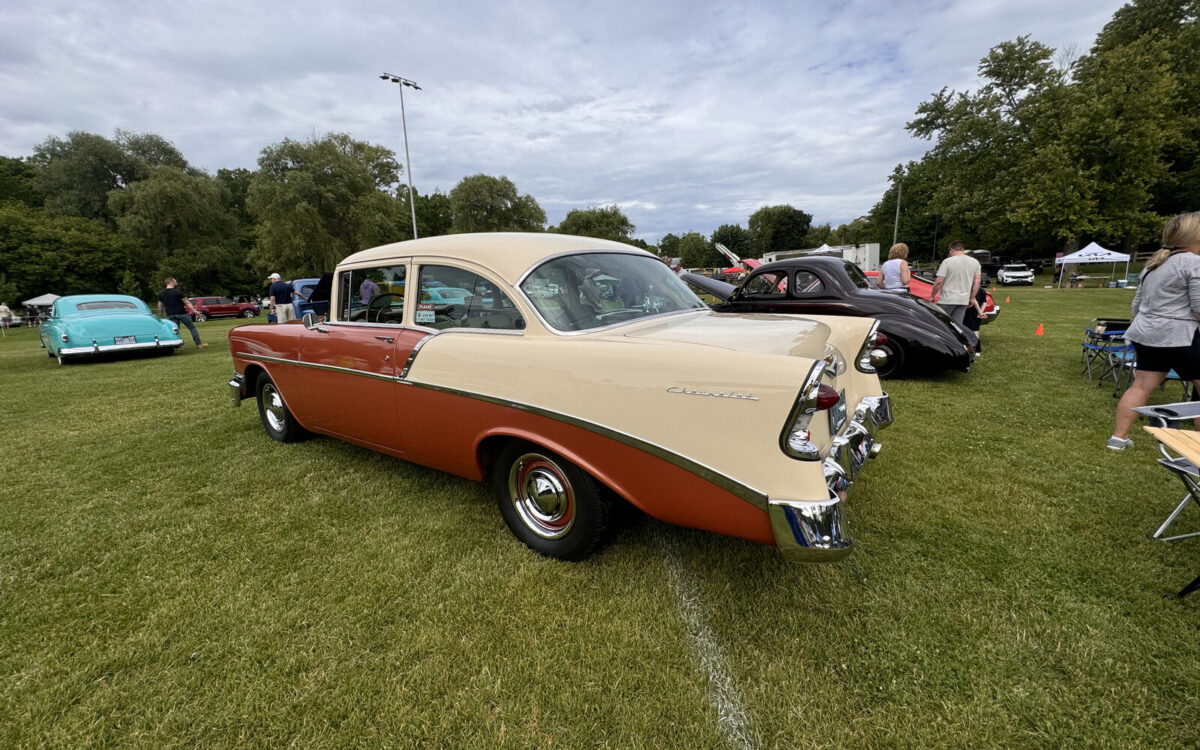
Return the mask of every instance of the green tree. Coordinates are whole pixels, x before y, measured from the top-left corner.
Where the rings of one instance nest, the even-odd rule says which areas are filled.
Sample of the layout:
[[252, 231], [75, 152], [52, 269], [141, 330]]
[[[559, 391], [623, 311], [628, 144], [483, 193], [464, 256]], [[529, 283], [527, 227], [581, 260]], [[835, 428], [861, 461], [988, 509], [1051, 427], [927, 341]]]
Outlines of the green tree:
[[477, 174], [462, 179], [449, 194], [454, 217], [452, 227], [454, 233], [475, 232], [542, 231], [547, 220], [544, 212], [533, 197], [519, 194], [515, 185], [508, 178]]
[[65, 138], [50, 137], [36, 147], [30, 161], [37, 169], [33, 187], [45, 196], [44, 208], [49, 214], [89, 218], [112, 219], [108, 206], [108, 194], [113, 190], [122, 189], [135, 182], [146, 178], [155, 166], [172, 166], [184, 169], [187, 165], [182, 156], [169, 142], [154, 134], [137, 134], [118, 130], [116, 140], [75, 130]]
[[6, 157], [0, 157], [0, 202], [7, 201], [18, 201], [31, 206], [41, 206], [44, 201], [44, 197], [34, 186], [37, 171], [33, 165], [27, 161], [21, 159]]
[[711, 234], [710, 241], [715, 244], [720, 243], [739, 256], [745, 258], [753, 255], [753, 248], [750, 233], [739, 225], [724, 224], [720, 226]]
[[19, 203], [0, 204], [0, 268], [6, 269], [7, 281], [17, 288], [21, 300], [48, 292], [63, 295], [85, 293], [110, 292], [118, 289], [126, 270], [136, 264], [136, 251], [127, 240], [116, 233], [103, 221], [48, 215], [41, 211]]
[[183, 288], [196, 293], [218, 293], [257, 287], [243, 246], [239, 243], [237, 219], [229, 209], [231, 199], [220, 180], [172, 166], [161, 166], [154, 169], [148, 178], [110, 194], [110, 210], [116, 218], [118, 230], [144, 252], [144, 268], [153, 271], [150, 277], [143, 275], [139, 281], [149, 288], [157, 288], [165, 276], [175, 276]]
[[257, 221], [257, 244], [251, 259], [259, 270], [276, 270], [291, 276], [320, 275], [351, 253], [403, 236], [397, 225], [396, 203], [390, 191], [399, 179], [400, 167], [389, 149], [354, 140], [347, 134], [332, 134], [302, 143], [288, 139], [264, 149], [258, 161], [259, 169], [252, 179], [245, 204]]
[[561, 234], [592, 237], [622, 242], [628, 242], [636, 228], [616, 205], [571, 210], [560, 224], [551, 230]]
[[804, 245], [804, 239], [811, 225], [812, 216], [789, 205], [763, 206], [749, 217], [748, 226], [754, 252], [759, 257], [771, 252], [801, 249]]
[[[453, 222], [453, 209], [449, 196], [436, 189], [433, 194], [425, 195], [416, 190], [416, 212], [418, 237], [429, 237], [450, 234]], [[396, 196], [397, 226], [401, 237], [411, 237], [412, 229], [412, 216], [407, 198], [408, 190], [407, 185], [402, 185], [397, 189]]]
[[726, 265], [727, 261], [716, 250], [711, 242], [698, 232], [688, 232], [680, 238], [678, 248], [683, 268], [706, 268]]
[[681, 239], [676, 235], [672, 233], [666, 233], [660, 240], [658, 245], [659, 249], [658, 253], [661, 257], [672, 258], [676, 258], [681, 257], [680, 243]]

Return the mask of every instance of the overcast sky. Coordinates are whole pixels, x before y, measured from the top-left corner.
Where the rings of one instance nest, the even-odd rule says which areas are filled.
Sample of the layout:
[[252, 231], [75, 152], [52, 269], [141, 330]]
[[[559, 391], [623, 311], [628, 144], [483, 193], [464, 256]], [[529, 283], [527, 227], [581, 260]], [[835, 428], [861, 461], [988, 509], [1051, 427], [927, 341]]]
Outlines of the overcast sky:
[[1112, 0], [1010, 0], [738, 2], [379, 2], [104, 0], [8, 0], [0, 6], [0, 156], [26, 156], [44, 139], [78, 129], [111, 137], [116, 128], [158, 134], [173, 142], [192, 164], [213, 173], [219, 168], [253, 167], [266, 144], [340, 131], [404, 154], [399, 88], [377, 78], [384, 71], [414, 79], [423, 89], [404, 91], [413, 181], [419, 192], [448, 191], [464, 176], [479, 173], [508, 177], [543, 206], [552, 225], [573, 208], [618, 204], [650, 243], [667, 233], [710, 232], [723, 223], [742, 224], [760, 206], [787, 203], [812, 214], [816, 223], [841, 224], [866, 213], [880, 197], [895, 164], [919, 158], [929, 145], [903, 130], [918, 104], [943, 87], [974, 89], [978, 61], [995, 44], [1026, 34], [1056, 49], [1083, 54], [1122, 2]]

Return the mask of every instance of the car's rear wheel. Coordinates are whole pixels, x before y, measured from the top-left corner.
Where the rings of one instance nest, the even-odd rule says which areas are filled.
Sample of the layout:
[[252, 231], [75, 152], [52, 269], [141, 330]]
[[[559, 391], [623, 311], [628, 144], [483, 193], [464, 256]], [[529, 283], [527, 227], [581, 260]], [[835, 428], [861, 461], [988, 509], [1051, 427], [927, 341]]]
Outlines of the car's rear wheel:
[[258, 379], [256, 387], [258, 406], [262, 423], [266, 432], [272, 439], [282, 442], [294, 442], [302, 439], [309, 434], [295, 419], [283, 399], [276, 385], [266, 373], [262, 373]]
[[247, 309], [242, 312], [241, 317], [246, 318], [251, 318], [256, 316], [257, 314], [253, 309]]
[[492, 466], [492, 482], [500, 512], [512, 533], [531, 549], [543, 555], [566, 560], [580, 560], [588, 556], [602, 540], [607, 530], [611, 511], [611, 502], [601, 491], [593, 478], [573, 463], [529, 443], [514, 441], [505, 447]]
[[197, 313], [196, 318], [196, 322], [204, 322], [208, 320], [208, 315], [205, 313]]

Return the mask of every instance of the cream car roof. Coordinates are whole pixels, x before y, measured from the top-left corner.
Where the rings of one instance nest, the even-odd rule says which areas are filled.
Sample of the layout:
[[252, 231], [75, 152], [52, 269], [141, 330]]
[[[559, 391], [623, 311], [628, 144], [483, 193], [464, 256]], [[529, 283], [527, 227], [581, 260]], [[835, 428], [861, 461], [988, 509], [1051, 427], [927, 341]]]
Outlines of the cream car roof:
[[539, 261], [555, 254], [585, 250], [631, 252], [654, 256], [636, 247], [603, 239], [546, 233], [475, 233], [446, 235], [394, 243], [361, 251], [345, 258], [338, 266], [349, 266], [398, 258], [440, 256], [471, 262], [493, 270], [511, 284], [515, 284], [522, 274]]

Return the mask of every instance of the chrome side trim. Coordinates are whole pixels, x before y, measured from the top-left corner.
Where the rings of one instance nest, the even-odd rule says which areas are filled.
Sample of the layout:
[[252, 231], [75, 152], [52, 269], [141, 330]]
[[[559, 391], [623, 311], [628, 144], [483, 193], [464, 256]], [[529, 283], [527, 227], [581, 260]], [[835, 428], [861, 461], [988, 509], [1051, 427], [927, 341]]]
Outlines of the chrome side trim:
[[609, 438], [663, 460], [698, 476], [763, 510], [767, 510], [768, 500], [766, 493], [743, 483], [712, 468], [658, 445], [603, 425], [528, 404], [447, 387], [412, 381], [401, 381], [404, 385], [460, 396], [515, 409], [561, 422]]
[[246, 359], [290, 365], [328, 371], [340, 372], [346, 374], [387, 381], [393, 381], [397, 379], [393, 376], [355, 369], [315, 363], [308, 363], [294, 360], [249, 353], [236, 355]]
[[[364, 371], [255, 354], [238, 354], [243, 358], [280, 364], [317, 369], [392, 381], [399, 384], [463, 397], [515, 409], [573, 426], [616, 441], [658, 458], [698, 476], [748, 502], [763, 511], [768, 510], [768, 498], [765, 492], [743, 483], [715, 469], [660, 446], [600, 424], [525, 403], [458, 389], [413, 381], [400, 377], [394, 378]], [[419, 341], [410, 359], [410, 363], [420, 345], [429, 340], [433, 335]]]
[[442, 331], [437, 331], [421, 339], [414, 345], [404, 365], [399, 374], [397, 379], [401, 381], [405, 380], [421, 348], [432, 338], [442, 333]]

